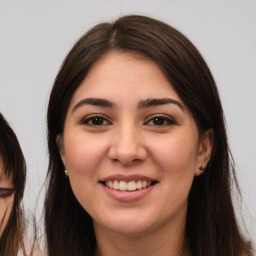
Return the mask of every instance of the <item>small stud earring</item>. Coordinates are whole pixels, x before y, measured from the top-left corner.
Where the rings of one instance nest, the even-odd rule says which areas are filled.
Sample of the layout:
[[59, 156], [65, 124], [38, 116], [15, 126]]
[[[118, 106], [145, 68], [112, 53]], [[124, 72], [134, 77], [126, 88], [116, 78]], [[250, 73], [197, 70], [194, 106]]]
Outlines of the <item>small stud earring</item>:
[[68, 177], [68, 170], [65, 169], [64, 172], [66, 177]]
[[203, 166], [202, 166], [198, 168], [203, 172], [207, 169]]

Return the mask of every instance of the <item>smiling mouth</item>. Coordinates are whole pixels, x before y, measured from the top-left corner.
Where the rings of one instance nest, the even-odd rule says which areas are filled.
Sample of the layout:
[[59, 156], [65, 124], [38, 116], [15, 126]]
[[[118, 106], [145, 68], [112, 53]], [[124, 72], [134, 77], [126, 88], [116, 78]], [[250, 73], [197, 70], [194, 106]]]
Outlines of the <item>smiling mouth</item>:
[[137, 180], [138, 181], [132, 180], [128, 182], [126, 181], [110, 180], [108, 181], [100, 182], [104, 185], [109, 188], [114, 190], [125, 191], [130, 191], [130, 192], [144, 189], [148, 188], [151, 186], [155, 185], [157, 182], [155, 181]]

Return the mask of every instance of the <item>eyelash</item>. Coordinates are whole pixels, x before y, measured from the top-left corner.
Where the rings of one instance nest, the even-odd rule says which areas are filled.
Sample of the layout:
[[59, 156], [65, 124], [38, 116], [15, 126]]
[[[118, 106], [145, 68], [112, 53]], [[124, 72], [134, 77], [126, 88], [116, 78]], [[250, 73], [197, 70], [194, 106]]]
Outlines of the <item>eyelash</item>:
[[[177, 122], [172, 118], [161, 115], [156, 115], [147, 120], [147, 121], [143, 123], [143, 125], [156, 126], [162, 126], [177, 125]], [[79, 123], [82, 125], [95, 126], [100, 126], [109, 125], [113, 124], [104, 116], [100, 115], [94, 115], [82, 119]], [[97, 123], [92, 123], [95, 121]], [[151, 125], [150, 122], [153, 122]], [[154, 121], [156, 122], [154, 125]]]
[[[177, 123], [174, 119], [166, 116], [161, 115], [157, 115], [152, 117], [143, 124], [147, 124], [151, 126], [163, 126], [176, 125]], [[155, 121], [159, 123], [157, 124], [150, 124], [148, 123], [153, 122]]]
[[[83, 119], [79, 122], [81, 125], [98, 126], [107, 125], [111, 125], [112, 123], [105, 117], [101, 115], [92, 115], [94, 116], [85, 117], [87, 118], [81, 118]], [[93, 121], [100, 122], [99, 124], [94, 124], [92, 123]], [[107, 122], [107, 124], [103, 124], [105, 122]], [[103, 123], [101, 123], [102, 121]]]

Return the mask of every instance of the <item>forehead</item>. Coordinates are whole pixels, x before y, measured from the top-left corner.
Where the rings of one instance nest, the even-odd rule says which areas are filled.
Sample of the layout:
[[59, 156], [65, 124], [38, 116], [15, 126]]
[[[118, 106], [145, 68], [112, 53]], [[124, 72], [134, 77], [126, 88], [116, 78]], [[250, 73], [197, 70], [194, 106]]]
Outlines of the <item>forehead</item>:
[[160, 68], [155, 62], [143, 56], [134, 53], [112, 52], [103, 57], [94, 64], [87, 75], [73, 95], [71, 102], [71, 104], [82, 99], [85, 95], [91, 97], [95, 96], [99, 97], [116, 98], [117, 95], [119, 99], [128, 99], [129, 95], [134, 99], [138, 98], [139, 99], [154, 97], [164, 97], [168, 95], [177, 100], [181, 101], [181, 100]]

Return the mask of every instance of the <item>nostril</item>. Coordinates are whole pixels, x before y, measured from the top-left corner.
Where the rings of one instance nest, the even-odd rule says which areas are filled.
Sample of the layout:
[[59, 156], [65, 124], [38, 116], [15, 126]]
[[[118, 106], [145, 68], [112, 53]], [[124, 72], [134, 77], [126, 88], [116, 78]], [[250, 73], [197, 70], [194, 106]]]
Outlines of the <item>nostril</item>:
[[123, 164], [124, 165], [131, 165], [139, 162], [145, 159], [147, 154], [147, 153], [140, 135], [140, 137], [134, 134], [135, 133], [130, 130], [134, 128], [129, 129], [123, 128], [122, 135], [113, 138], [108, 154], [110, 159], [115, 162], [119, 162]]
[[140, 162], [146, 159], [146, 152], [141, 152], [143, 151], [142, 149], [131, 151], [125, 151], [124, 149], [122, 150], [121, 150], [114, 152], [114, 150], [111, 152], [109, 154], [110, 159], [114, 162], [119, 162], [124, 165], [132, 165]]

